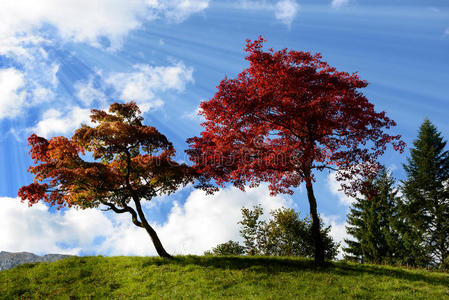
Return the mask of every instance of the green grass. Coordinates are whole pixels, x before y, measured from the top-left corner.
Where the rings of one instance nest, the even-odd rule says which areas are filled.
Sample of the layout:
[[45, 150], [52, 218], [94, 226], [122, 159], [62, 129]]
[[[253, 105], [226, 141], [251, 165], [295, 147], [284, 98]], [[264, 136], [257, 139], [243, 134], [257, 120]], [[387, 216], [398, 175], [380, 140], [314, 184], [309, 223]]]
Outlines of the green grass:
[[311, 260], [299, 258], [237, 257], [180, 256], [173, 260], [139, 257], [75, 257], [52, 263], [25, 264], [12, 269], [0, 272], [0, 299], [44, 299], [48, 298], [67, 299], [100, 299], [104, 298], [121, 299], [171, 299], [175, 298], [214, 299], [218, 298], [235, 299], [372, 299], [449, 299], [449, 274], [422, 270], [411, 270], [395, 267], [357, 264], [340, 262], [330, 264], [325, 268], [316, 269]]

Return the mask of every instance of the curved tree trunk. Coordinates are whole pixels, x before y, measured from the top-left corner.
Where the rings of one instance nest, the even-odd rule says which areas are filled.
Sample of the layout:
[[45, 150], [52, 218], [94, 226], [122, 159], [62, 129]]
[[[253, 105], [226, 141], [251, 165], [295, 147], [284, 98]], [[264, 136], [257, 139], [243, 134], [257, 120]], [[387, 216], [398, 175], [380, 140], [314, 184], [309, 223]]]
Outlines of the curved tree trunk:
[[167, 253], [162, 244], [155, 230], [146, 222], [143, 222], [145, 228], [147, 232], [150, 236], [152, 240], [156, 250], [159, 256], [165, 258], [174, 258], [169, 254]]
[[320, 230], [320, 220], [317, 213], [317, 204], [316, 199], [314, 195], [311, 178], [306, 179], [306, 184], [308, 199], [310, 207], [310, 213], [312, 221], [312, 236], [314, 244], [314, 257], [316, 266], [324, 266], [324, 248], [323, 241]]
[[165, 258], [174, 258], [168, 253], [167, 253], [162, 244], [156, 232], [150, 225], [147, 221], [146, 219], [139, 200], [133, 197], [136, 207], [136, 209], [142, 224], [145, 229], [151, 238], [155, 248], [159, 256]]

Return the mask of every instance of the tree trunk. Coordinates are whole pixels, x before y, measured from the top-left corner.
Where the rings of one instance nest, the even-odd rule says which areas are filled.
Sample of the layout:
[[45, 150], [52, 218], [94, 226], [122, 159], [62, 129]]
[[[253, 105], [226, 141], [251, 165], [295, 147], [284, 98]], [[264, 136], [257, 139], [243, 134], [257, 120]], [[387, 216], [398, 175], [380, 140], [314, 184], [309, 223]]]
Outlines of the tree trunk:
[[317, 205], [313, 190], [311, 179], [307, 177], [306, 184], [308, 199], [310, 207], [310, 213], [312, 221], [312, 236], [314, 244], [314, 257], [316, 266], [324, 266], [324, 247], [322, 238], [320, 230], [320, 220], [317, 213]]
[[162, 244], [156, 232], [147, 222], [143, 222], [144, 227], [150, 236], [152, 240], [156, 250], [159, 256], [165, 258], [174, 258], [169, 254], [167, 253]]
[[162, 244], [156, 232], [150, 225], [147, 221], [146, 219], [139, 200], [133, 197], [139, 217], [143, 226], [144, 227], [151, 238], [155, 248], [159, 256], [165, 258], [174, 258], [169, 254], [167, 253]]

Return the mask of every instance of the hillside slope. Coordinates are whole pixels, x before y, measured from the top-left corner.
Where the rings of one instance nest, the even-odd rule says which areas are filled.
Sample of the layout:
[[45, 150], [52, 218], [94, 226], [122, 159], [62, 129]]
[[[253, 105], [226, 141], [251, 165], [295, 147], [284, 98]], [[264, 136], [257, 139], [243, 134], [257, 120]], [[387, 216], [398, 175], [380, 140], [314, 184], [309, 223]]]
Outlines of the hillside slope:
[[352, 299], [356, 298], [397, 299], [449, 299], [449, 274], [419, 270], [409, 270], [386, 266], [362, 265], [338, 262], [321, 269], [315, 269], [311, 260], [297, 258], [180, 256], [171, 261], [156, 258], [134, 257], [74, 257], [51, 263], [41, 263], [27, 264], [0, 272], [0, 299], [33, 298], [113, 298], [118, 299], [141, 298], [203, 298], [212, 299], [220, 297], [230, 298], [275, 299]]

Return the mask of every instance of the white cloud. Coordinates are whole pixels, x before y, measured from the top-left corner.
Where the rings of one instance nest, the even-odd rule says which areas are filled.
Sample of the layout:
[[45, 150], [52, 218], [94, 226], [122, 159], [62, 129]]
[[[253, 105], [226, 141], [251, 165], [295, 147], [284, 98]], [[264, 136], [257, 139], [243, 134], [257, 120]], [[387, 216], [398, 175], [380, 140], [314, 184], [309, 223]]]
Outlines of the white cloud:
[[103, 104], [103, 106], [106, 104], [107, 100], [106, 96], [103, 91], [98, 88], [95, 88], [92, 76], [87, 82], [79, 82], [75, 83], [74, 87], [77, 92], [76, 93], [77, 97], [80, 99], [84, 106], [90, 107], [94, 102], [98, 103]]
[[347, 196], [344, 192], [340, 190], [341, 188], [341, 183], [336, 180], [336, 172], [331, 172], [328, 176], [327, 182], [329, 189], [331, 193], [337, 196], [341, 204], [345, 205], [346, 206], [350, 206], [354, 201], [355, 200], [351, 197]]
[[445, 36], [449, 35], [449, 28], [446, 28], [445, 32], [444, 30], [444, 35], [447, 35]]
[[268, 186], [264, 184], [257, 188], [249, 189], [243, 192], [233, 187], [226, 188], [211, 196], [206, 196], [202, 191], [196, 190], [191, 193], [183, 206], [175, 205], [170, 214], [167, 222], [159, 229], [161, 237], [167, 241], [167, 247], [175, 253], [184, 254], [190, 253], [195, 254], [201, 254], [206, 250], [208, 250], [220, 243], [230, 240], [241, 240], [239, 233], [240, 225], [236, 223], [241, 219], [241, 207], [251, 208], [255, 205], [259, 204], [265, 209], [265, 217], [269, 218], [269, 212], [282, 206], [291, 207], [293, 204], [289, 197], [283, 196], [272, 197], [269, 195]]
[[291, 25], [292, 22], [296, 16], [300, 8], [300, 7], [295, 1], [291, 0], [283, 0], [278, 2], [277, 1], [275, 12], [275, 17], [282, 22], [287, 25]]
[[[112, 255], [156, 255], [153, 245], [145, 230], [134, 226], [128, 214], [122, 214], [104, 213], [95, 209], [81, 210], [70, 209], [64, 213], [49, 213], [46, 206], [39, 203], [30, 208], [24, 203], [20, 203], [16, 198], [0, 198], [1, 209], [0, 214], [0, 249], [4, 251], [27, 251], [39, 254], [54, 252], [77, 254], [81, 251], [95, 254]], [[191, 193], [184, 204], [175, 203], [165, 224], [153, 224], [164, 246], [169, 253], [176, 254], [200, 254], [214, 246], [230, 239], [240, 240], [238, 222], [241, 218], [240, 210], [243, 206], [250, 207], [260, 203], [267, 212], [282, 206], [291, 207], [293, 203], [288, 197], [284, 196], [273, 197], [269, 196], [267, 185], [261, 185], [260, 187], [243, 192], [233, 187], [226, 188], [213, 195], [206, 196], [202, 191], [196, 190]]]
[[334, 240], [335, 242], [340, 243], [339, 253], [336, 257], [340, 259], [343, 258], [342, 248], [346, 247], [345, 239], [350, 239], [350, 237], [347, 232], [346, 229], [346, 225], [347, 225], [346, 221], [342, 222], [341, 223], [341, 218], [338, 216], [332, 216], [334, 215], [327, 216], [323, 214], [320, 214], [321, 217], [325, 226], [331, 226], [330, 235]]
[[[188, 197], [183, 205], [175, 202], [168, 216], [168, 221], [164, 224], [154, 226], [164, 246], [169, 253], [176, 254], [201, 254], [220, 243], [230, 240], [241, 240], [239, 233], [240, 225], [236, 223], [241, 219], [241, 207], [252, 207], [260, 203], [266, 212], [268, 218], [268, 212], [282, 206], [291, 207], [293, 202], [285, 196], [271, 197], [265, 184], [260, 187], [243, 192], [233, 187], [223, 189], [213, 195], [205, 195], [201, 190], [194, 190]], [[115, 218], [118, 228], [113, 236], [109, 237], [101, 246], [101, 252], [113, 255], [156, 255], [154, 248], [145, 231], [132, 225], [128, 216], [122, 215]], [[147, 241], [138, 243], [135, 241]]]
[[350, 0], [332, 0], [331, 7], [334, 8], [339, 8], [341, 7], [349, 4]]
[[202, 110], [200, 106], [196, 106], [198, 107], [194, 110], [189, 112], [184, 113], [182, 116], [182, 118], [188, 119], [194, 121], [205, 121], [205, 118], [201, 115], [199, 114]]
[[298, 14], [300, 9], [300, 5], [294, 0], [281, 0], [274, 3], [272, 1], [262, 0], [242, 0], [236, 3], [237, 8], [252, 10], [258, 10], [273, 11], [275, 15], [276, 19], [280, 21], [288, 26], [290, 26], [294, 19]]
[[46, 25], [54, 26], [62, 39], [78, 42], [87, 42], [97, 46], [101, 44], [100, 39], [105, 36], [111, 43], [112, 48], [119, 46], [124, 36], [129, 32], [141, 26], [144, 21], [162, 18], [170, 21], [181, 22], [192, 14], [202, 11], [208, 7], [209, 0], [171, 0], [167, 1], [147, 0], [98, 0], [94, 1], [86, 0], [23, 0], [19, 1], [0, 1], [0, 17], [2, 24], [0, 31], [0, 40], [28, 36], [36, 36], [36, 33]]
[[[163, 15], [169, 20], [177, 22], [181, 22], [188, 18], [192, 14], [200, 12], [208, 8], [209, 0], [164, 0], [166, 1], [161, 1], [154, 7], [159, 7], [163, 11]], [[150, 1], [148, 2], [159, 2], [157, 1]]]
[[81, 123], [90, 124], [90, 109], [84, 109], [77, 106], [72, 107], [64, 112], [56, 109], [50, 109], [46, 111], [43, 115], [42, 120], [38, 122], [36, 126], [30, 130], [40, 136], [48, 138], [54, 135], [63, 134], [68, 134], [70, 133], [80, 126]]
[[0, 31], [0, 55], [2, 55], [22, 61], [33, 60], [33, 52], [35, 45], [49, 44], [50, 42], [42, 37], [36, 36], [14, 36], [10, 31], [2, 33]]
[[[167, 1], [147, 0], [98, 0], [94, 1], [86, 0], [42, 0], [38, 1], [28, 0], [10, 1], [0, 1], [0, 19], [2, 23], [0, 27], [0, 55], [6, 56], [21, 66], [22, 78], [17, 82], [17, 75], [6, 83], [2, 80], [3, 85], [7, 84], [8, 89], [3, 92], [2, 96], [9, 92], [8, 97], [2, 97], [2, 104], [0, 118], [17, 116], [25, 107], [36, 106], [53, 99], [58, 85], [57, 73], [60, 66], [54, 62], [55, 58], [44, 50], [45, 46], [56, 47], [63, 41], [85, 42], [95, 46], [112, 49], [119, 48], [125, 36], [131, 31], [140, 27], [145, 22], [157, 19], [162, 19], [172, 22], [181, 22], [193, 14], [208, 8], [209, 0], [171, 0]], [[95, 90], [88, 86], [79, 95], [86, 105], [94, 99], [105, 100]], [[20, 93], [13, 93], [11, 83], [14, 78], [16, 84], [20, 83]], [[147, 110], [151, 107], [163, 105], [161, 100], [154, 100], [152, 104], [145, 103]]]
[[134, 66], [135, 71], [127, 73], [116, 73], [109, 76], [106, 80], [106, 82], [114, 86], [118, 90], [122, 91], [122, 96], [125, 98], [133, 98], [145, 100], [152, 97], [154, 89], [164, 91], [168, 89], [174, 89], [182, 92], [185, 88], [186, 83], [193, 81], [192, 72], [193, 74], [193, 69], [185, 66], [184, 64], [180, 62], [172, 66], [157, 66], [153, 67], [148, 65], [138, 65]]
[[[184, 91], [187, 84], [193, 81], [193, 68], [187, 67], [181, 62], [168, 66], [135, 65], [131, 72], [124, 72], [112, 73], [104, 76], [102, 71], [97, 72], [99, 82], [98, 86], [94, 86], [94, 78], [92, 77], [86, 82], [78, 82], [74, 84], [75, 93], [82, 103], [82, 107], [76, 106], [63, 107], [61, 110], [60, 105], [55, 108], [47, 110], [42, 116], [36, 126], [28, 130], [42, 136], [47, 137], [58, 134], [67, 134], [79, 127], [81, 123], [90, 124], [90, 109], [83, 107], [90, 107], [94, 103], [101, 109], [106, 109], [108, 102], [108, 98], [126, 101], [135, 101], [143, 113], [144, 112], [162, 107], [164, 103], [159, 94], [168, 90], [173, 90], [179, 92]], [[113, 91], [110, 96], [106, 96], [106, 90]], [[44, 95], [46, 90], [42, 90]]]
[[[50, 253], [64, 253], [79, 254], [80, 252], [107, 255], [157, 255], [153, 245], [145, 230], [134, 226], [128, 214], [105, 213], [95, 209], [80, 210], [70, 209], [63, 213], [50, 213], [45, 205], [39, 203], [30, 208], [25, 204], [14, 198], [0, 198], [0, 203], [3, 208], [0, 212], [0, 249], [4, 251], [27, 251], [39, 254]], [[251, 208], [259, 203], [265, 211], [264, 219], [269, 218], [269, 212], [282, 206], [291, 207], [295, 206], [291, 198], [283, 195], [275, 197], [269, 196], [267, 185], [263, 184], [257, 188], [249, 189], [244, 193], [233, 187], [225, 188], [213, 195], [205, 195], [201, 190], [195, 190], [190, 193], [184, 204], [174, 203], [167, 220], [164, 224], [155, 224], [148, 213], [148, 219], [157, 232], [164, 246], [169, 253], [176, 254], [201, 254], [220, 243], [230, 240], [241, 241], [239, 231], [241, 226], [237, 223], [241, 218], [241, 207]], [[344, 239], [348, 237], [345, 227], [346, 223], [338, 216], [327, 216], [321, 213], [321, 218], [326, 226], [332, 225], [330, 235], [344, 247]], [[343, 257], [340, 250], [339, 258]]]
[[[57, 73], [59, 69], [59, 64], [52, 62], [48, 59], [48, 53], [40, 46], [31, 46], [26, 48], [19, 45], [12, 47], [6, 47], [0, 36], [0, 54], [11, 59], [21, 66], [20, 71], [14, 68], [0, 69], [1, 75], [0, 83], [2, 91], [0, 91], [1, 98], [0, 119], [10, 117], [16, 117], [27, 108], [39, 105], [54, 99], [54, 90], [58, 87], [58, 83]], [[5, 115], [4, 111], [10, 111]], [[10, 90], [15, 87], [15, 91]]]
[[157, 97], [156, 93], [165, 91], [170, 89], [180, 92], [184, 91], [187, 83], [193, 82], [193, 68], [187, 67], [181, 62], [170, 66], [160, 66], [138, 65], [134, 66], [133, 72], [115, 73], [111, 74], [105, 78], [105, 82], [114, 88], [117, 93], [119, 98], [128, 101], [134, 100], [138, 104], [143, 112], [163, 106], [164, 101]]
[[9, 68], [7, 69], [0, 69], [0, 119], [5, 118], [13, 118], [18, 115], [21, 111], [23, 104], [24, 106], [27, 94], [25, 90], [24, 91], [25, 83], [24, 74], [21, 72], [13, 68]]
[[16, 198], [0, 197], [0, 204], [2, 208], [0, 212], [0, 250], [14, 252], [26, 251], [38, 254], [58, 253], [69, 254], [79, 254], [80, 250], [89, 251], [96, 251], [93, 249], [95, 237], [111, 234], [110, 230], [113, 230], [112, 224], [107, 217], [98, 210], [93, 209], [81, 210], [70, 209], [64, 213], [50, 213], [45, 205], [39, 203], [30, 208], [26, 203], [22, 203]]

